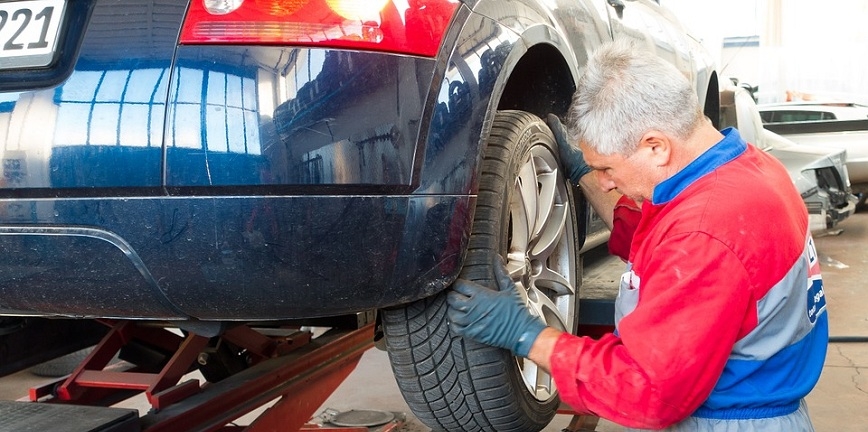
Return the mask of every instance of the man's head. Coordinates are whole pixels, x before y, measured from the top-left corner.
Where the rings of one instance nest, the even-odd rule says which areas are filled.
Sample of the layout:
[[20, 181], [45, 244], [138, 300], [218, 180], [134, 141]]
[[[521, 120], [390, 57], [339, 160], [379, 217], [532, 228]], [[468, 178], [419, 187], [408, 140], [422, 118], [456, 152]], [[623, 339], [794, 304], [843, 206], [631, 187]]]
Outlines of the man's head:
[[592, 55], [579, 80], [567, 120], [568, 131], [574, 142], [579, 142], [589, 165], [597, 171], [602, 186], [606, 189], [617, 189], [634, 199], [648, 199], [656, 184], [673, 174], [673, 146], [687, 141], [705, 121], [694, 90], [687, 78], [672, 65], [650, 53], [624, 42], [615, 42], [600, 48]]

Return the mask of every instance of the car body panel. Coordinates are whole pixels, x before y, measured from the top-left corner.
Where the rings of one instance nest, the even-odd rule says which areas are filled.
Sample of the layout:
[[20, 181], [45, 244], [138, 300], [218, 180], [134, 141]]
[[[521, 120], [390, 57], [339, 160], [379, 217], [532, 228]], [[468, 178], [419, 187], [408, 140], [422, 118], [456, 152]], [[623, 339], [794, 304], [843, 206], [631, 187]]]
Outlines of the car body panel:
[[[461, 3], [435, 57], [321, 47], [176, 44], [188, 3], [165, 0], [88, 1], [82, 24], [66, 27], [81, 34], [80, 51], [62, 53], [75, 59], [68, 78], [26, 90], [0, 91], [4, 183], [0, 189], [0, 263], [0, 314], [188, 320], [263, 320], [327, 316], [408, 303], [441, 291], [458, 276], [467, 246], [483, 149], [497, 109], [520, 109], [539, 115], [565, 112], [580, 68], [593, 48], [620, 33], [608, 22], [612, 9], [605, 1], [503, 2], [488, 0]], [[674, 58], [705, 93], [713, 74], [708, 63], [688, 64], [689, 53]], [[644, 0], [629, 3], [627, 13], [654, 14], [657, 4]], [[690, 48], [688, 40], [678, 44], [648, 43], [649, 50]]]
[[276, 47], [232, 46], [181, 46], [178, 51], [168, 113], [166, 185], [170, 187], [303, 185], [401, 186], [407, 191], [413, 179], [412, 171], [425, 97], [429, 90], [423, 81], [406, 80], [406, 76], [431, 76], [434, 60], [377, 53], [319, 49], [287, 49]]

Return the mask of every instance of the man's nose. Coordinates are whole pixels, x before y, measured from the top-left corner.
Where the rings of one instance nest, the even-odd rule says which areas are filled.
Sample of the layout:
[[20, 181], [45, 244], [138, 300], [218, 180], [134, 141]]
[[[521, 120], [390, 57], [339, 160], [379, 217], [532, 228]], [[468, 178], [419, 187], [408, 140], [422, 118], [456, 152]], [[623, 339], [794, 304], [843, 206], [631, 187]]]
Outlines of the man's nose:
[[603, 189], [604, 192], [608, 192], [616, 188], [616, 186], [612, 179], [602, 171], [595, 171], [597, 178], [599, 186]]

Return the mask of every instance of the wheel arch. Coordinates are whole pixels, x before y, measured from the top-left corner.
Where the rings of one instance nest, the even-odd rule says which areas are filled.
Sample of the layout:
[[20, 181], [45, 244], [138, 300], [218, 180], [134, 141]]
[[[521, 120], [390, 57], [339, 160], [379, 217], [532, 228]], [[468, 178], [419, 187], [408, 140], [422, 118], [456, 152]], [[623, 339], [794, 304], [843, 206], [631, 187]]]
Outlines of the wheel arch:
[[575, 90], [575, 77], [562, 53], [552, 45], [542, 43], [531, 47], [525, 51], [506, 77], [505, 84], [496, 105], [496, 110], [520, 110], [529, 112], [543, 118], [549, 113], [560, 115], [566, 114]]

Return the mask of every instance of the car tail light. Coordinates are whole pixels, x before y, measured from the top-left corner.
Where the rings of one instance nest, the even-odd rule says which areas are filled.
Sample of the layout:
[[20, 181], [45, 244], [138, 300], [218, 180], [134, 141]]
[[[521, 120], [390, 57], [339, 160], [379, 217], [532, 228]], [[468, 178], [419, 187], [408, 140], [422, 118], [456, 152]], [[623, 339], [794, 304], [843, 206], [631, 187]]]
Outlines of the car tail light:
[[182, 44], [254, 44], [315, 46], [392, 52], [434, 57], [458, 4], [458, 0], [192, 0], [179, 38]]

